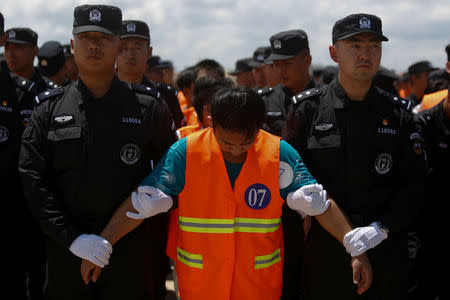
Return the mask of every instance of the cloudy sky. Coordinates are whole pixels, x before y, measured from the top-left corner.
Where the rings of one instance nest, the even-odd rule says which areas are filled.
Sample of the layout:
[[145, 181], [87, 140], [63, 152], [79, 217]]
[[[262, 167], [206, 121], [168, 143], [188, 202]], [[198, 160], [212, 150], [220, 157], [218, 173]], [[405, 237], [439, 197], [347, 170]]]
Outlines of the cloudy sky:
[[4, 15], [6, 28], [15, 27], [30, 27], [39, 33], [39, 45], [49, 40], [56, 40], [66, 44], [71, 38], [74, 7], [79, 4], [94, 3], [103, 3], [118, 6], [122, 9], [123, 19], [138, 19], [147, 22], [150, 28], [154, 54], [172, 61], [178, 71], [204, 58], [214, 58], [223, 64], [226, 69], [232, 69], [237, 59], [250, 56], [257, 47], [269, 45], [269, 37], [277, 32], [293, 29], [303, 29], [308, 33], [314, 64], [325, 66], [333, 63], [328, 55], [328, 47], [331, 42], [331, 30], [335, 21], [349, 14], [363, 12], [379, 15], [383, 22], [383, 32], [391, 41], [384, 43], [382, 65], [400, 72], [406, 70], [409, 65], [419, 60], [429, 59], [437, 67], [443, 67], [446, 59], [444, 51], [444, 46], [450, 42], [450, 0], [410, 0], [406, 1], [392, 0], [341, 0], [166, 0], [78, 1], [60, 0], [56, 1], [30, 0], [0, 0], [0, 11]]

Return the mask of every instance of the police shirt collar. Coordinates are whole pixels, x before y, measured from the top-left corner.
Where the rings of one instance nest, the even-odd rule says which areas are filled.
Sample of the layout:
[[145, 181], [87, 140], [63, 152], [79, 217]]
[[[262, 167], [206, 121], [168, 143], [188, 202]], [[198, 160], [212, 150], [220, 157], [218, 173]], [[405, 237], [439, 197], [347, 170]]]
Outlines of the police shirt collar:
[[[347, 95], [345, 91], [340, 83], [337, 75], [330, 84], [333, 90], [336, 97], [332, 97], [333, 108], [337, 109], [341, 109], [348, 105], [350, 100]], [[374, 84], [372, 82], [372, 85], [367, 94], [365, 98], [365, 100], [371, 103], [376, 89], [375, 88]]]
[[[84, 83], [80, 77], [75, 83], [75, 84], [80, 92], [79, 98], [78, 96], [77, 98], [77, 102], [80, 106], [81, 105], [86, 102], [95, 99], [94, 96], [87, 86]], [[121, 85], [122, 83], [118, 78], [116, 74], [114, 74], [113, 80], [110, 88], [106, 93], [101, 99], [104, 101], [116, 102], [120, 100], [120, 96], [114, 90], [117, 85]]]

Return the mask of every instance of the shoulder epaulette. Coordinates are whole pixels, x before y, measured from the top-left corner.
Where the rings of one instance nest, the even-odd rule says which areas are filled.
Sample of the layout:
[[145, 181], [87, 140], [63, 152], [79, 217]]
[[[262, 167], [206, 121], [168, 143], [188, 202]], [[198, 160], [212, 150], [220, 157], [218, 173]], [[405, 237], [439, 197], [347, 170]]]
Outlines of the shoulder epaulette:
[[11, 76], [15, 82], [17, 87], [18, 87], [24, 90], [29, 91], [32, 89], [35, 84], [34, 82], [11, 73]]
[[167, 84], [163, 82], [156, 82], [155, 84], [158, 91], [163, 92], [161, 93], [166, 92], [173, 93], [175, 97], [177, 97], [178, 91], [170, 85]]
[[378, 88], [378, 91], [387, 98], [390, 102], [395, 104], [401, 107], [409, 112], [411, 112], [413, 108], [413, 105], [411, 101], [389, 93], [383, 90]]
[[64, 93], [64, 89], [62, 87], [58, 87], [60, 88], [57, 88], [49, 90], [42, 92], [35, 97], [34, 100], [36, 105], [38, 105], [48, 100], [54, 98], [52, 99], [57, 98], [55, 97]]
[[59, 85], [54, 82], [46, 77], [43, 77], [44, 80], [46, 84], [49, 88], [54, 89], [59, 87]]
[[257, 90], [258, 95], [262, 97], [263, 96], [265, 96], [273, 92], [275, 90], [271, 87], [268, 86]]
[[291, 98], [291, 103], [294, 105], [305, 99], [309, 98], [316, 95], [320, 94], [321, 90], [320, 88], [314, 88], [301, 92], [297, 94]]
[[134, 91], [140, 94], [144, 94], [149, 95], [157, 99], [161, 98], [160, 97], [160, 92], [157, 90], [155, 88], [140, 84], [134, 83], [132, 83], [131, 86], [133, 91]]

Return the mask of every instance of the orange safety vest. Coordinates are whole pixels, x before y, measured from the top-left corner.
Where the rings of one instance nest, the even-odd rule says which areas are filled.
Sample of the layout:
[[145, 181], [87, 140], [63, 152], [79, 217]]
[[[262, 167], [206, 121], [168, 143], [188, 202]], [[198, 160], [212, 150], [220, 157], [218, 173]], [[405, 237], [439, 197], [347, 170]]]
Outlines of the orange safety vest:
[[193, 106], [191, 106], [191, 107], [183, 109], [182, 110], [183, 113], [186, 119], [188, 125], [195, 125], [199, 123], [199, 121], [197, 115]]
[[425, 110], [429, 109], [433, 107], [439, 103], [448, 96], [448, 89], [445, 89], [434, 93], [424, 95], [422, 102], [423, 109]]
[[406, 98], [407, 97], [406, 92], [406, 90], [405, 89], [401, 89], [397, 92], [399, 92], [399, 96], [402, 98]]
[[186, 98], [182, 90], [180, 90], [177, 94], [177, 99], [178, 97], [179, 104], [181, 108], [185, 107], [187, 102]]
[[177, 253], [176, 268], [181, 300], [230, 300], [249, 300], [280, 299], [282, 290], [283, 248], [283, 233], [281, 223], [281, 217], [283, 200], [279, 191], [279, 160], [280, 138], [260, 130], [255, 143], [247, 154], [246, 160], [232, 189], [221, 150], [211, 128], [187, 135], [186, 170], [186, 180], [184, 189], [179, 195], [179, 217], [177, 231]]

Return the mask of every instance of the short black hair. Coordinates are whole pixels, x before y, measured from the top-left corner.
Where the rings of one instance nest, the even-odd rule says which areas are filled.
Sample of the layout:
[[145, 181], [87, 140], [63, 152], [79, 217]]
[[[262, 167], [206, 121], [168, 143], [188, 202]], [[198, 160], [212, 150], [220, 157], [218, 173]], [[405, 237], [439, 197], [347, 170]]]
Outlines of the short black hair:
[[211, 59], [204, 59], [200, 61], [195, 65], [196, 75], [197, 76], [199, 70], [203, 69], [208, 70], [215, 70], [218, 74], [220, 77], [224, 78], [225, 76], [225, 71], [223, 67], [220, 63], [215, 60]]
[[215, 93], [224, 88], [230, 88], [234, 86], [233, 81], [229, 78], [220, 78], [208, 76], [206, 77], [202, 77], [195, 80], [194, 87], [193, 105], [198, 117], [199, 121], [203, 123], [204, 121], [202, 112], [205, 105], [211, 104], [212, 99]]
[[182, 90], [187, 87], [190, 87], [191, 85], [195, 80], [196, 73], [195, 72], [195, 68], [191, 66], [185, 69], [178, 74], [176, 80], [176, 84], [179, 89]]
[[225, 129], [242, 132], [247, 134], [247, 138], [249, 138], [262, 127], [265, 117], [265, 106], [263, 101], [255, 91], [247, 87], [234, 87], [219, 90], [214, 96], [211, 103], [211, 115], [214, 129], [218, 125]]

